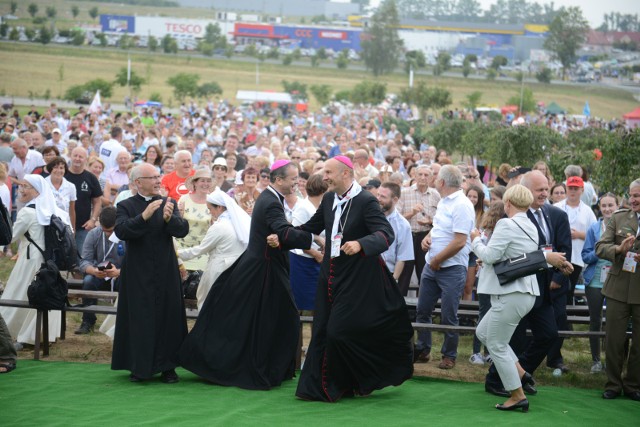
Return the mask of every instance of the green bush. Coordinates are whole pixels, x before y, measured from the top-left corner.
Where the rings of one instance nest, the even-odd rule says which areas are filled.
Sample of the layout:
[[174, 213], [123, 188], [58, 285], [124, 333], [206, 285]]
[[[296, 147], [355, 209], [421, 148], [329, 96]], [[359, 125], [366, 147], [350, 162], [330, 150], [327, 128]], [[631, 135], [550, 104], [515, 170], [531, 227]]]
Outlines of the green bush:
[[338, 102], [345, 101], [349, 101], [351, 96], [351, 94], [349, 90], [343, 90], [335, 93], [334, 98], [334, 100]]

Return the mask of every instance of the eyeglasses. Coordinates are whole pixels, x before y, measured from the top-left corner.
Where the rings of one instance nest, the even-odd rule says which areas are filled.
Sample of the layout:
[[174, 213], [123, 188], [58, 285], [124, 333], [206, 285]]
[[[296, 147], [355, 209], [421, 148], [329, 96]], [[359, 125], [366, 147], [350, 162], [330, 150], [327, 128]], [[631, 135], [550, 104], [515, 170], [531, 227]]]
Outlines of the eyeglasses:
[[213, 170], [222, 170], [226, 171], [226, 167], [220, 166], [215, 166], [214, 165]]
[[19, 189], [28, 190], [34, 189], [34, 187], [29, 185], [23, 184], [22, 184], [18, 185], [18, 187]]
[[161, 176], [159, 175], [155, 175], [157, 176], [143, 177], [138, 177], [138, 179], [148, 179], [157, 180], [161, 180]]
[[269, 175], [267, 174], [262, 174], [261, 173], [260, 178], [264, 179], [268, 179], [269, 177]]
[[299, 160], [302, 158], [299, 156], [293, 157], [292, 155], [291, 160]]

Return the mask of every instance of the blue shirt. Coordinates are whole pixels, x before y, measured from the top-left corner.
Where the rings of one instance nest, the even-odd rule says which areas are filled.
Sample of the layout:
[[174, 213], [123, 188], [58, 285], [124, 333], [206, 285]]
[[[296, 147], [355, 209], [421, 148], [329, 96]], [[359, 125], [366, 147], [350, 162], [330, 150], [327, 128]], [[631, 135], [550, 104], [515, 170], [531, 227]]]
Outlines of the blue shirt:
[[392, 213], [386, 217], [393, 229], [395, 237], [388, 250], [381, 254], [381, 255], [392, 274], [395, 270], [395, 264], [399, 261], [410, 261], [414, 260], [413, 244], [411, 230], [408, 220], [401, 216], [395, 208]]

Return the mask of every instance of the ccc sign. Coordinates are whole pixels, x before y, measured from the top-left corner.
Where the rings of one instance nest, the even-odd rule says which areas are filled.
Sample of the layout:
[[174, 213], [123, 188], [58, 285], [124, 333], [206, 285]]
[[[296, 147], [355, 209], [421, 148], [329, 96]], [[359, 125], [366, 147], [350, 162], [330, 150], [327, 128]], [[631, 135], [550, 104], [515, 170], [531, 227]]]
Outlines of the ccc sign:
[[297, 37], [310, 38], [312, 37], [312, 30], [306, 29], [296, 29], [294, 33], [294, 34]]

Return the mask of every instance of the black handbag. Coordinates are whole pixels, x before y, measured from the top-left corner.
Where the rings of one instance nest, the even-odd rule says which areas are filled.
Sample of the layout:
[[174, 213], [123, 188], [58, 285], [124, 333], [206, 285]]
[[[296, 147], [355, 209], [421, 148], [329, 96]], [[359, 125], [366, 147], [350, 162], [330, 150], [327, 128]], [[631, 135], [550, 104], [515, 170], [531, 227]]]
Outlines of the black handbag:
[[[546, 259], [542, 250], [536, 250], [536, 251], [528, 253], [496, 263], [493, 266], [501, 287], [519, 278], [528, 276], [547, 269], [547, 264]], [[534, 240], [514, 221], [514, 222], [525, 234], [529, 239], [537, 244], [539, 243]]]

